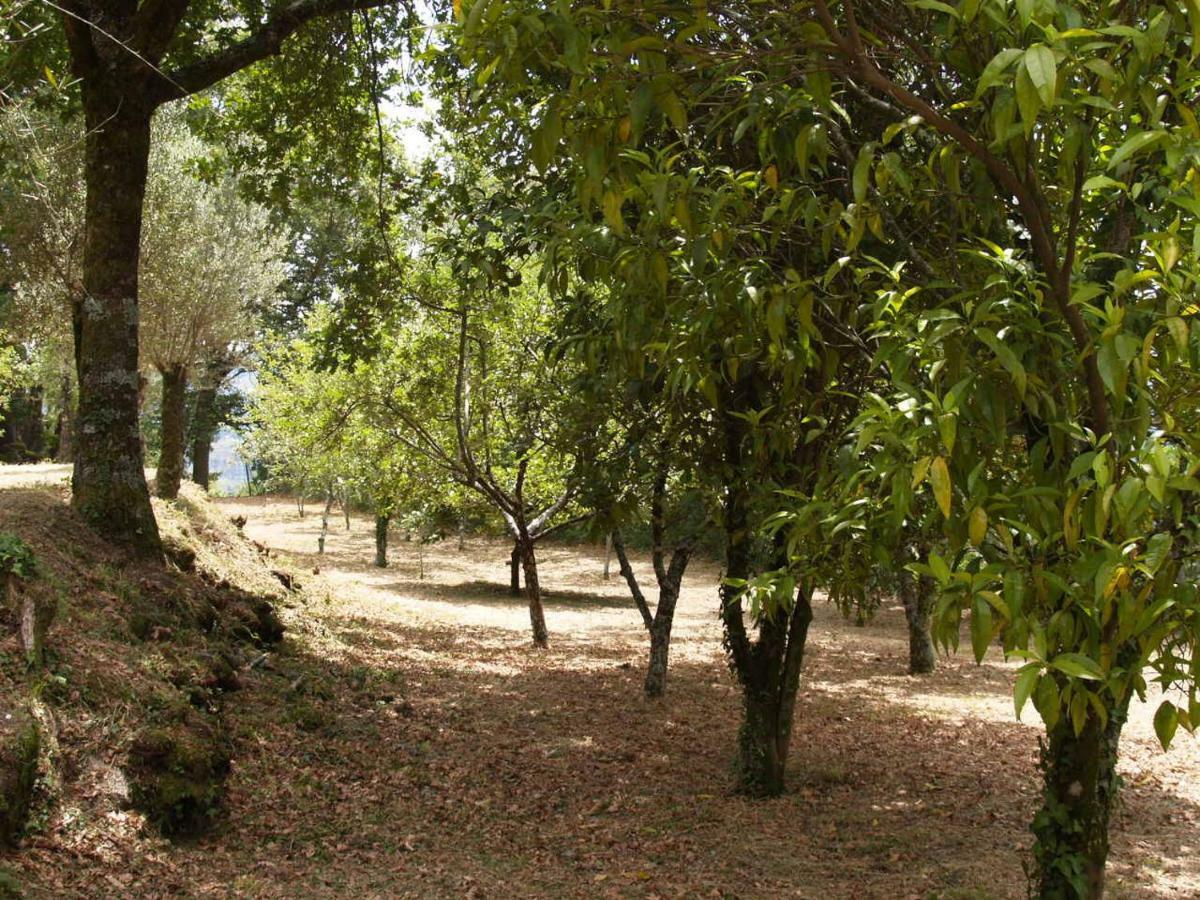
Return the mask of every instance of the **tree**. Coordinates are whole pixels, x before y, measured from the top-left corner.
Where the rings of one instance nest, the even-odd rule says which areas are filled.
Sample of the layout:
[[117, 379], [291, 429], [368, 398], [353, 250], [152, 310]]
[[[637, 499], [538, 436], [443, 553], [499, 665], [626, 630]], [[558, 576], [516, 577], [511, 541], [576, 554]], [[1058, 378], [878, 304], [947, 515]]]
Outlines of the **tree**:
[[106, 0], [74, 0], [61, 6], [61, 44], [40, 41], [49, 59], [64, 48], [78, 86], [85, 120], [85, 230], [81, 302], [78, 307], [79, 426], [72, 501], [76, 509], [110, 537], [128, 542], [137, 551], [156, 555], [159, 543], [143, 472], [138, 426], [138, 284], [140, 237], [154, 112], [165, 103], [195, 94], [260, 61], [279, 54], [287, 40], [311, 22], [321, 19], [340, 31], [353, 25], [348, 14], [385, 5], [383, 0], [300, 0], [265, 12], [252, 4], [231, 6], [191, 0], [165, 0], [137, 5]]
[[[869, 94], [936, 147], [967, 195], [955, 218], [968, 268], [953, 290], [947, 280], [900, 277], [888, 290], [920, 290], [924, 303], [879, 308], [893, 333], [882, 359], [895, 373], [924, 372], [924, 380], [894, 377], [897, 398], [922, 411], [899, 439], [909, 444], [913, 484], [927, 483], [945, 519], [946, 554], [932, 552], [918, 571], [937, 580], [941, 594], [934, 624], [943, 641], [954, 645], [962, 609], [970, 609], [972, 644], [978, 658], [998, 631], [1008, 652], [1025, 660], [1015, 685], [1017, 714], [1031, 697], [1045, 723], [1043, 804], [1034, 821], [1037, 888], [1042, 897], [1101, 897], [1120, 736], [1132, 695], [1146, 696], [1147, 674], [1184, 698], [1163, 700], [1154, 720], [1164, 747], [1178, 728], [1200, 724], [1196, 695], [1197, 595], [1184, 562], [1194, 556], [1195, 437], [1191, 430], [1194, 338], [1186, 313], [1194, 293], [1195, 244], [1183, 239], [1196, 214], [1193, 163], [1200, 141], [1190, 102], [1178, 89], [1194, 78], [1197, 11], [1188, 7], [1047, 4], [907, 11], [901, 20], [844, 0], [837, 9], [814, 0], [820, 33], [809, 33], [811, 58], [836, 71], [848, 89]], [[872, 50], [878, 44], [898, 52], [886, 62]]]
[[[853, 419], [871, 355], [858, 280], [833, 251], [862, 241], [868, 224], [849, 215], [859, 181], [831, 138], [829, 123], [784, 62], [767, 72], [769, 38], [754, 32], [746, 49], [738, 45], [743, 22], [722, 29], [704, 9], [682, 4], [575, 6], [549, 10], [523, 3], [463, 4], [455, 52], [475, 77], [460, 84], [459, 116], [470, 128], [507, 138], [496, 157], [529, 198], [527, 216], [547, 251], [546, 283], [568, 303], [580, 285], [601, 284], [615, 353], [604, 360], [639, 380], [653, 371], [667, 397], [693, 397], [706, 408], [701, 439], [715, 449], [700, 476], [724, 502], [716, 514], [725, 534], [726, 569], [720, 593], [729, 662], [743, 690], [744, 715], [738, 750], [738, 789], [760, 796], [782, 792], [813, 591], [831, 575], [830, 530], [847, 517], [852, 498], [831, 488], [844, 430]], [[780, 530], [781, 495], [807, 498], [808, 512], [789, 536]], [[749, 14], [747, 28], [770, 28], [774, 17]], [[750, 126], [758, 128], [758, 141], [741, 141]]]
[[188, 135], [182, 122], [160, 119], [155, 149], [151, 156], [141, 254], [142, 358], [157, 370], [162, 386], [162, 444], [157, 475], [158, 496], [171, 500], [177, 495], [183, 472], [186, 433], [187, 389], [193, 372], [236, 355], [236, 344], [248, 345], [254, 330], [253, 314], [267, 305], [283, 276], [280, 243], [270, 234], [265, 210], [240, 200], [230, 178], [211, 186], [192, 177], [187, 169], [189, 162], [203, 151], [200, 142]]

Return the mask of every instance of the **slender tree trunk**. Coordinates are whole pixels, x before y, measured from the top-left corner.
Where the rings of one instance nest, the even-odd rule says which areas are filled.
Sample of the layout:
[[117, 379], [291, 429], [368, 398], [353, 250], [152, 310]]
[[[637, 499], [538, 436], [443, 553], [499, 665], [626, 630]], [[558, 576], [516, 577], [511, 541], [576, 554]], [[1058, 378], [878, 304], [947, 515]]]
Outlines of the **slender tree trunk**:
[[932, 581], [927, 578], [914, 578], [909, 572], [902, 570], [898, 573], [900, 598], [904, 608], [908, 628], [909, 642], [909, 674], [931, 674], [936, 668], [936, 654], [931, 632], [931, 617], [935, 600]]
[[86, 190], [83, 302], [79, 306], [77, 449], [74, 466], [72, 504], [96, 529], [143, 555], [160, 556], [161, 545], [146, 483], [138, 418], [138, 279], [141, 223], [149, 154], [151, 110], [138, 105], [135, 92], [127, 92], [114, 80], [100, 76], [82, 81], [86, 130], [85, 180]]
[[658, 605], [650, 632], [650, 646], [649, 661], [644, 686], [645, 695], [649, 698], [661, 697], [665, 692], [667, 677], [669, 652], [674, 612], [680, 589], [676, 586], [672, 588], [660, 588], [660, 595]]
[[1044, 780], [1043, 805], [1034, 820], [1037, 896], [1046, 900], [1100, 900], [1104, 892], [1106, 862], [1109, 850], [1109, 822], [1119, 783], [1116, 773], [1119, 739], [1127, 714], [1127, 703], [1108, 711], [1108, 723], [1103, 727], [1090, 709], [1083, 733], [1077, 736], [1068, 716], [1063, 715], [1042, 745], [1041, 766]]
[[329, 530], [329, 520], [334, 502], [334, 495], [332, 491], [328, 491], [326, 495], [326, 502], [323, 510], [321, 524], [321, 529], [318, 540], [318, 551], [319, 555], [324, 555], [326, 541]]
[[525, 592], [529, 608], [533, 642], [536, 647], [544, 648], [548, 646], [548, 633], [545, 621], [542, 599], [538, 577], [534, 540], [526, 533], [522, 533], [518, 539], [518, 547], [525, 584]]
[[61, 463], [72, 462], [74, 454], [74, 403], [72, 393], [72, 377], [68, 371], [64, 371], [61, 377], [60, 388], [60, 409], [57, 430], [58, 437], [55, 461]]
[[521, 596], [521, 583], [520, 579], [522, 558], [520, 541], [518, 540], [514, 544], [510, 560], [510, 594], [513, 596]]
[[209, 490], [211, 449], [215, 430], [215, 409], [217, 390], [215, 386], [203, 386], [196, 391], [194, 418], [194, 437], [192, 449], [192, 481], [206, 491]]
[[466, 523], [464, 519], [460, 517], [458, 522], [457, 535], [457, 550], [461, 552], [465, 549]]
[[376, 567], [386, 568], [388, 564], [387, 554], [388, 546], [388, 532], [390, 517], [382, 514], [376, 516], [375, 525], [375, 545], [376, 551], [374, 563]]
[[349, 494], [347, 490], [341, 497], [341, 503], [346, 531], [351, 531], [350, 503], [349, 502]]
[[161, 371], [162, 383], [162, 444], [156, 478], [157, 495], [164, 499], [175, 499], [179, 492], [184, 462], [184, 446], [186, 430], [186, 391], [187, 381], [184, 366], [176, 365]]
[[610, 531], [606, 536], [605, 543], [605, 553], [603, 571], [603, 577], [606, 582], [610, 579], [610, 566], [613, 549], [613, 535]]

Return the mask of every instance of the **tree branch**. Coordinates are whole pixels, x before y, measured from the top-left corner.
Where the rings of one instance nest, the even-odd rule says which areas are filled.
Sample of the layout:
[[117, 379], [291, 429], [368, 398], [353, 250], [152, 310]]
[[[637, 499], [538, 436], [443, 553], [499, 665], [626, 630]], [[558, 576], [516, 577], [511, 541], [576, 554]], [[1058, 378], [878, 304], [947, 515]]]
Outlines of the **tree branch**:
[[[150, 91], [152, 101], [156, 105], [178, 99], [205, 89], [258, 61], [279, 54], [284, 41], [309, 21], [334, 14], [393, 5], [400, 0], [298, 0], [273, 12], [250, 36], [192, 64], [184, 66], [162, 75]], [[177, 3], [181, 0], [161, 0], [165, 4]]]

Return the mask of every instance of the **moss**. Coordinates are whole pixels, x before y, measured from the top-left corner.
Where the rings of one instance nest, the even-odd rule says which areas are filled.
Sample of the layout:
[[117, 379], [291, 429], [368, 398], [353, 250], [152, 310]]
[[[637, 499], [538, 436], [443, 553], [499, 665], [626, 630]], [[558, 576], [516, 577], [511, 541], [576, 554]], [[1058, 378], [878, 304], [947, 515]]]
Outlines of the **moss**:
[[231, 759], [228, 740], [218, 727], [193, 714], [183, 722], [172, 726], [147, 728], [134, 740], [129, 756], [129, 772], [133, 804], [167, 836], [196, 835], [211, 826], [220, 812]]
[[41, 737], [37, 722], [27, 708], [19, 706], [16, 711], [6, 714], [0, 722], [0, 811], [0, 843], [11, 846], [23, 833], [28, 817], [37, 771]]

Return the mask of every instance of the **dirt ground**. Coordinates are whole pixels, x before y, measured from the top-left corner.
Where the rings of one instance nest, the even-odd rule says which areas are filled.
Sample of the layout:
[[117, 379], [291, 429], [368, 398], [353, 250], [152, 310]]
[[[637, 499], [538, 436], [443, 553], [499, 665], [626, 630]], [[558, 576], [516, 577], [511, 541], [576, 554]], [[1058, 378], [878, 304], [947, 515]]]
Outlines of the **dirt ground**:
[[[197, 842], [172, 845], [144, 830], [136, 813], [113, 811], [102, 827], [25, 843], [21, 873], [40, 873], [27, 896], [308, 898], [477, 897], [604, 897], [1017, 898], [1025, 895], [1029, 821], [1036, 804], [1039, 724], [1031, 708], [1022, 724], [1012, 717], [1011, 668], [997, 657], [978, 667], [966, 658], [943, 660], [933, 677], [907, 677], [904, 617], [894, 608], [859, 628], [821, 604], [811, 633], [792, 744], [788, 794], [772, 801], [750, 801], [730, 794], [730, 765], [739, 717], [739, 694], [721, 655], [715, 565], [697, 562], [690, 568], [677, 614], [667, 698], [647, 703], [640, 690], [648, 641], [621, 580], [602, 577], [603, 548], [553, 543], [539, 550], [552, 647], [538, 652], [529, 645], [527, 607], [507, 594], [509, 546], [473, 536], [460, 552], [454, 539], [423, 550], [394, 534], [390, 568], [373, 568], [373, 522], [334, 520], [325, 557], [315, 555], [320, 518], [279, 497], [219, 500], [225, 514], [246, 516], [245, 532], [301, 574], [305, 592], [282, 610], [289, 632], [283, 646], [247, 672], [225, 708], [236, 745], [227, 814], [218, 830]], [[1183, 733], [1165, 755], [1152, 737], [1152, 706], [1137, 708], [1123, 743], [1124, 792], [1114, 827], [1111, 898], [1200, 897], [1200, 741]], [[66, 467], [44, 467], [34, 480], [58, 481]]]
[[[194, 895], [273, 897], [509, 896], [971, 898], [1024, 896], [1027, 826], [1036, 801], [1037, 714], [1013, 720], [1009, 668], [997, 657], [978, 667], [965, 658], [946, 660], [932, 677], [908, 678], [902, 614], [890, 608], [864, 628], [821, 606], [812, 632], [792, 747], [789, 794], [758, 803], [730, 795], [728, 769], [738, 721], [738, 694], [722, 658], [715, 596], [716, 566], [698, 563], [689, 571], [677, 618], [668, 698], [651, 704], [640, 695], [645, 635], [619, 579], [603, 580], [601, 547], [550, 545], [540, 552], [552, 648], [541, 653], [528, 646], [526, 608], [506, 594], [508, 548], [503, 542], [472, 538], [461, 553], [453, 540], [425, 550], [421, 579], [416, 546], [394, 537], [391, 568], [374, 569], [372, 522], [355, 518], [348, 533], [337, 519], [323, 560], [315, 556], [319, 517], [280, 499], [222, 500], [229, 514], [247, 516], [246, 533], [303, 570], [316, 601], [289, 614], [294, 637], [233, 713], [248, 743], [235, 764], [230, 821], [222, 833], [173, 853], [171, 869]], [[1113, 831], [1111, 897], [1200, 897], [1200, 741], [1182, 734], [1169, 754], [1159, 750], [1144, 706], [1127, 728], [1121, 769], [1127, 785]]]

